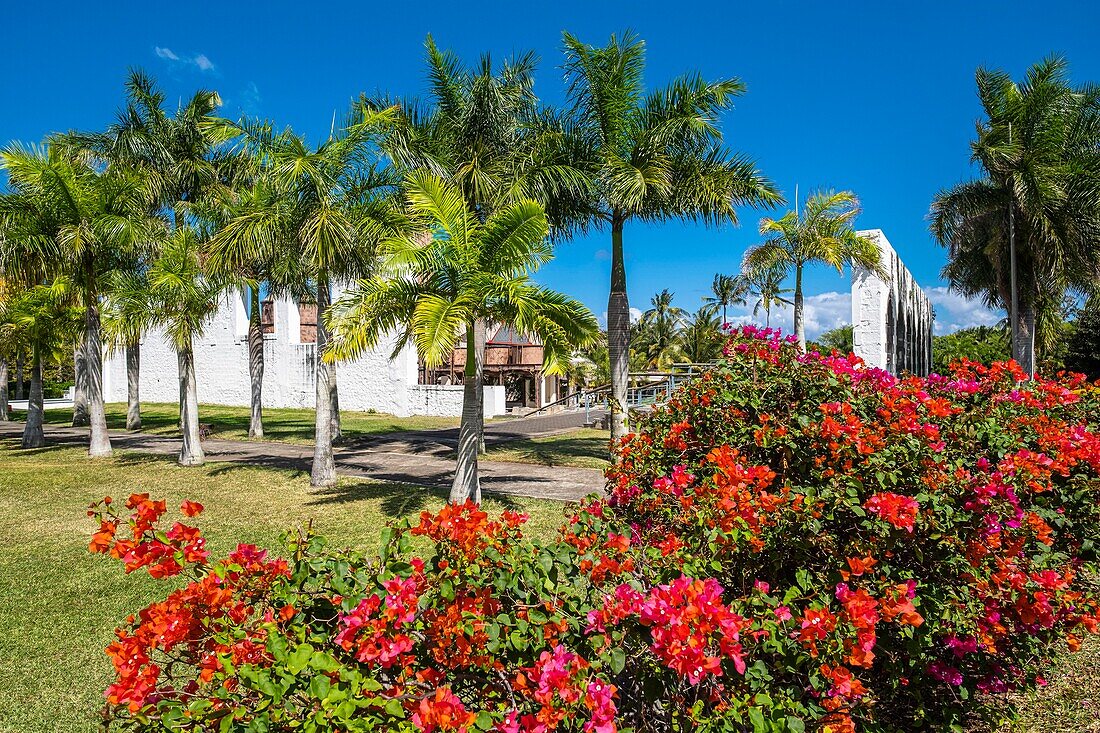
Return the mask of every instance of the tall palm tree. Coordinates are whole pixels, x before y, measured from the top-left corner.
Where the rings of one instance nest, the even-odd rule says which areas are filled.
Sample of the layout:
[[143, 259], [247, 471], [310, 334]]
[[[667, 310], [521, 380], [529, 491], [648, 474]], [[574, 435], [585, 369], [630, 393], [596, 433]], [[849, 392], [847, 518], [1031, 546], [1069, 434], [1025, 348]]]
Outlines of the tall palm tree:
[[644, 43], [631, 33], [612, 37], [606, 47], [591, 46], [566, 33], [564, 37], [566, 78], [572, 126], [591, 181], [587, 205], [590, 224], [610, 228], [612, 257], [608, 317], [608, 337], [612, 391], [612, 438], [620, 438], [627, 432], [625, 411], [630, 349], [630, 320], [623, 238], [626, 225], [634, 220], [657, 221], [675, 218], [701, 221], [708, 224], [737, 223], [736, 206], [773, 206], [783, 200], [775, 186], [761, 175], [752, 161], [724, 149], [718, 119], [745, 87], [737, 78], [708, 83], [697, 75], [687, 75], [646, 96], [643, 83]]
[[447, 360], [464, 335], [466, 356], [463, 404], [456, 468], [449, 500], [455, 503], [481, 500], [478, 463], [479, 394], [483, 387], [483, 361], [477, 331], [487, 322], [507, 324], [519, 332], [537, 335], [542, 341], [546, 371], [559, 373], [571, 357], [574, 348], [596, 338], [599, 328], [593, 315], [578, 301], [530, 282], [529, 275], [551, 258], [546, 214], [538, 203], [524, 199], [495, 210], [483, 223], [468, 209], [462, 190], [453, 182], [421, 170], [410, 174], [405, 181], [407, 204], [412, 215], [434, 233], [430, 240], [417, 233], [388, 240], [384, 246], [387, 269], [344, 296], [334, 306], [330, 322], [334, 333], [329, 357], [347, 358], [375, 345], [384, 333], [399, 329], [398, 350], [411, 340], [428, 366], [436, 366]]
[[708, 304], [699, 308], [690, 318], [681, 333], [681, 348], [685, 357], [692, 363], [708, 363], [716, 360], [721, 356], [725, 338], [722, 331], [725, 320], [719, 321], [716, 304]]
[[[541, 110], [533, 91], [536, 58], [532, 53], [519, 54], [498, 64], [486, 53], [474, 67], [467, 66], [453, 51], [440, 49], [430, 35], [425, 42], [429, 84], [427, 101], [363, 98], [363, 107], [376, 113], [396, 109], [381, 145], [401, 175], [424, 169], [453, 182], [461, 192], [467, 209], [483, 222], [497, 209], [519, 200], [530, 199], [540, 203], [546, 212], [552, 237], [564, 236], [584, 218], [582, 205], [589, 182], [579, 163], [584, 161], [564, 121], [553, 110]], [[483, 423], [477, 425], [480, 449], [484, 452]], [[476, 330], [477, 338], [488, 329], [481, 327]], [[484, 352], [484, 342], [475, 347]]]
[[793, 305], [793, 303], [787, 296], [793, 293], [791, 289], [782, 287], [786, 272], [775, 268], [755, 272], [752, 277], [744, 277], [747, 284], [749, 295], [754, 301], [753, 317], [758, 317], [762, 308], [765, 313], [765, 327], [770, 329], [770, 317], [772, 308], [782, 305]]
[[674, 293], [665, 288], [651, 298], [651, 307], [644, 312], [639, 322], [637, 350], [645, 355], [647, 366], [657, 369], [665, 368], [683, 356], [680, 334], [687, 316], [684, 310], [672, 304]]
[[177, 350], [180, 407], [181, 451], [178, 459], [179, 465], [190, 466], [201, 465], [206, 461], [199, 432], [197, 381], [194, 356], [194, 340], [202, 335], [205, 327], [218, 308], [228, 290], [236, 284], [232, 279], [204, 269], [201, 259], [202, 245], [199, 232], [190, 226], [178, 228], [169, 235], [159, 255], [148, 269], [148, 292], [155, 318], [154, 324], [163, 330]]
[[[976, 74], [977, 91], [986, 117], [978, 123], [976, 139], [971, 143], [971, 161], [979, 164], [982, 176], [939, 192], [931, 205], [931, 230], [938, 241], [949, 248], [950, 258], [942, 273], [964, 295], [983, 297], [988, 305], [1010, 311], [1014, 358], [1032, 375], [1036, 366], [1036, 335], [1056, 333], [1062, 301], [1067, 292], [1081, 297], [1095, 291], [1100, 273], [1100, 186], [1100, 87], [1094, 84], [1072, 85], [1065, 60], [1053, 56], [1032, 66], [1021, 83], [1015, 83], [1007, 73], [980, 68]], [[1012, 241], [1015, 245], [1016, 274], [1013, 294]], [[1013, 296], [1019, 304], [1013, 313]]]
[[8, 172], [10, 192], [0, 199], [0, 217], [6, 220], [4, 243], [0, 248], [0, 265], [15, 271], [22, 271], [27, 282], [41, 282], [41, 272], [67, 275], [74, 282], [74, 293], [85, 313], [82, 348], [85, 371], [83, 386], [88, 405], [90, 425], [89, 456], [110, 456], [111, 446], [107, 432], [102, 387], [102, 360], [100, 300], [102, 280], [153, 236], [158, 224], [148, 215], [149, 181], [131, 171], [115, 170], [100, 171], [73, 155], [68, 145], [56, 144], [29, 148], [13, 144], [0, 153], [0, 166]]
[[750, 278], [767, 271], [778, 270], [787, 273], [794, 269], [794, 328], [801, 350], [806, 351], [804, 312], [803, 273], [807, 264], [820, 263], [834, 267], [842, 273], [846, 265], [857, 265], [879, 272], [883, 271], [880, 249], [874, 240], [856, 233], [852, 225], [860, 210], [858, 199], [851, 191], [820, 192], [810, 196], [802, 210], [789, 211], [779, 219], [761, 218], [759, 232], [766, 237], [764, 242], [750, 248], [744, 256], [743, 271]]
[[727, 324], [727, 310], [729, 306], [738, 305], [745, 305], [748, 292], [748, 284], [744, 278], [734, 275], [715, 274], [711, 288], [712, 294], [704, 297], [704, 302], [721, 308], [721, 325]]
[[346, 127], [315, 148], [288, 130], [275, 134], [269, 125], [244, 124], [238, 127], [246, 147], [259, 161], [271, 192], [239, 212], [215, 233], [207, 247], [210, 266], [221, 271], [240, 271], [259, 261], [293, 263], [297, 273], [311, 284], [317, 305], [315, 443], [310, 485], [316, 487], [331, 486], [336, 480], [333, 442], [339, 425], [335, 362], [321, 358], [327, 349], [329, 337], [326, 315], [331, 301], [333, 283], [369, 275], [375, 260], [376, 244], [403, 229], [404, 219], [393, 198], [397, 182], [390, 171], [377, 168], [374, 143], [379, 127], [393, 117], [394, 109], [377, 112], [362, 110]]

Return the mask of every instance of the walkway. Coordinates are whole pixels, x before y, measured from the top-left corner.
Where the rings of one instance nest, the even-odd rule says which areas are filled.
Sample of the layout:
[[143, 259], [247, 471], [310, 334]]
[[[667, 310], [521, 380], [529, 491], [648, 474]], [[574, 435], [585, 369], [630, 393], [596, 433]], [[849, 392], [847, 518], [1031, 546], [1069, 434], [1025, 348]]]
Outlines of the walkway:
[[[379, 481], [449, 489], [455, 465], [445, 442], [447, 431], [420, 431], [415, 433], [401, 433], [367, 439], [335, 449], [337, 468], [340, 475], [361, 477]], [[479, 463], [483, 491], [508, 495], [567, 501], [576, 501], [591, 493], [602, 491], [604, 483], [602, 471], [596, 469], [557, 467], [490, 461]], [[309, 472], [312, 459], [312, 446], [266, 441], [235, 441], [210, 438], [202, 443], [208, 462], [222, 461]], [[119, 431], [109, 431], [114, 448], [163, 455], [179, 454], [180, 438]], [[45, 425], [47, 444], [86, 445], [87, 429]], [[0, 422], [0, 438], [19, 438], [23, 428], [22, 422]]]

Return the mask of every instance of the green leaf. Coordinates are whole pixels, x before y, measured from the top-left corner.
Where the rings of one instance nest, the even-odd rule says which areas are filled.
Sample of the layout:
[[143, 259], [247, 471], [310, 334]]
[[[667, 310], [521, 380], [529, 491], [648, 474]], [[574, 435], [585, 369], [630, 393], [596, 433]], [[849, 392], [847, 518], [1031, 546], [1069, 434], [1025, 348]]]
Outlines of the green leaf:
[[615, 647], [611, 652], [610, 660], [612, 672], [617, 675], [621, 673], [625, 666], [626, 660], [626, 655], [624, 650], [620, 647]]
[[805, 729], [805, 724], [803, 719], [792, 716], [788, 716], [786, 719], [787, 730], [793, 733], [804, 733]]
[[310, 663], [315, 650], [310, 644], [306, 643], [298, 646], [289, 656], [287, 662], [287, 667], [291, 674], [297, 675]]

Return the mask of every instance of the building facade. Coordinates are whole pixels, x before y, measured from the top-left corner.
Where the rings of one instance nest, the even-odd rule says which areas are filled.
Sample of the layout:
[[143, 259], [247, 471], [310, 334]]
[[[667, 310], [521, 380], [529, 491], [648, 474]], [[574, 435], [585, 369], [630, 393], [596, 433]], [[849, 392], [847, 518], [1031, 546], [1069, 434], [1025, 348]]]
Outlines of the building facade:
[[875, 240], [881, 250], [881, 264], [887, 275], [885, 279], [874, 271], [854, 266], [852, 274], [852, 303], [853, 351], [867, 366], [881, 368], [894, 374], [907, 373], [923, 376], [930, 372], [932, 364], [933, 309], [927, 296], [902, 262], [882, 230], [874, 229], [857, 232]]
[[[407, 346], [390, 359], [397, 339], [390, 336], [359, 358], [337, 365], [337, 380], [341, 410], [376, 411], [403, 417], [412, 415], [461, 416], [462, 385], [421, 384], [416, 349]], [[264, 407], [314, 408], [316, 383], [316, 307], [283, 298], [262, 304], [265, 367], [262, 395]], [[251, 403], [247, 337], [248, 329], [247, 293], [229, 292], [194, 345], [199, 403], [247, 407]], [[141, 343], [140, 399], [149, 402], [177, 402], [179, 398], [177, 350], [162, 331], [152, 331]], [[125, 354], [106, 354], [103, 371], [104, 396], [107, 402], [126, 402], [127, 394]], [[485, 389], [485, 416], [490, 417], [506, 413], [504, 386], [490, 386]]]

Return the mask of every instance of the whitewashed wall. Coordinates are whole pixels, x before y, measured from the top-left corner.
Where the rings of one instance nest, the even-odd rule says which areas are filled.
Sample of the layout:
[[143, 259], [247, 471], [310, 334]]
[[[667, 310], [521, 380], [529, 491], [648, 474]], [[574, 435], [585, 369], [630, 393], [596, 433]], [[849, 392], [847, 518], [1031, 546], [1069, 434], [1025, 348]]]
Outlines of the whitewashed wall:
[[[417, 384], [417, 358], [414, 349], [406, 347], [391, 360], [395, 340], [387, 337], [374, 350], [353, 361], [340, 363], [336, 368], [341, 410], [357, 411], [374, 410], [399, 416], [419, 415], [460, 416], [462, 387], [440, 387]], [[242, 293], [230, 293], [194, 345], [199, 404], [246, 406], [250, 404], [247, 334], [248, 320]], [[265, 367], [262, 400], [266, 407], [314, 407], [316, 344], [300, 342], [300, 324], [297, 306], [287, 299], [275, 301], [275, 333], [266, 335], [264, 347]], [[178, 402], [179, 393], [176, 349], [161, 332], [151, 332], [142, 342], [140, 390], [143, 402]], [[104, 364], [104, 398], [109, 402], [126, 402], [127, 390], [124, 353], [106, 356]], [[486, 387], [486, 417], [505, 413], [503, 387]], [[451, 392], [457, 389], [457, 401]]]
[[853, 350], [868, 366], [880, 368], [893, 373], [907, 372], [919, 375], [929, 374], [932, 361], [932, 338], [934, 313], [930, 302], [881, 230], [876, 229], [857, 232], [875, 240], [881, 250], [881, 262], [889, 277], [885, 280], [872, 271], [854, 266], [852, 274], [852, 304]]

